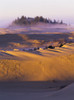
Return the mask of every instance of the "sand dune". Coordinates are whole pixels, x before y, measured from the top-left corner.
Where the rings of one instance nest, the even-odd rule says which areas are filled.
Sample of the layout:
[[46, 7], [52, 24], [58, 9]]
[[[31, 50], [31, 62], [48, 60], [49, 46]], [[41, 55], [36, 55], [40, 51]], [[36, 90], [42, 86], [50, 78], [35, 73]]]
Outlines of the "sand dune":
[[47, 46], [51, 44], [55, 45], [54, 44], [54, 42], [56, 46], [56, 42], [58, 46], [58, 43], [65, 42], [69, 42], [67, 43], [71, 42], [69, 43], [74, 42], [74, 37], [73, 33], [52, 33], [50, 34], [12, 34], [0, 35], [0, 49], [8, 49], [6, 50], [11, 49], [18, 49], [31, 48], [38, 47]]
[[44, 50], [40, 50], [31, 52], [17, 51], [1, 51], [0, 56], [1, 60], [0, 61], [0, 73], [1, 71], [0, 80], [2, 81], [6, 80], [23, 81], [46, 81], [53, 80], [51, 81], [56, 80], [73, 80], [74, 78], [74, 44], [69, 45], [70, 44], [65, 45], [64, 47], [60, 48], [55, 48], [54, 50], [50, 49]]
[[[46, 88], [41, 89], [37, 88], [37, 89], [32, 87], [31, 89], [31, 87], [27, 88], [24, 87], [26, 86], [31, 86], [35, 84], [31, 83], [28, 84], [27, 82], [26, 84], [24, 83], [0, 83], [0, 99], [5, 100], [3, 99], [10, 100], [14, 100], [12, 99], [17, 100], [22, 100], [20, 99], [25, 100], [23, 99], [28, 100], [50, 100], [48, 99], [53, 100], [73, 100], [74, 98], [74, 84], [71, 84], [62, 89], [58, 89], [61, 87], [58, 87], [50, 89], [51, 88], [45, 89]], [[25, 86], [23, 85], [25, 84]]]
[[[32, 52], [14, 51], [5, 51], [1, 50], [0, 55], [0, 99], [5, 100], [3, 99], [11, 100], [9, 99], [14, 100], [12, 99], [17, 100], [31, 100], [29, 99], [36, 100], [58, 100], [73, 100], [74, 98], [74, 83], [73, 85], [74, 79], [74, 44], [66, 44], [68, 45], [64, 45], [64, 47], [60, 48], [55, 48], [55, 50], [47, 49], [49, 50], [40, 50], [35, 54], [36, 51]], [[60, 49], [61, 52], [55, 52]]]
[[[74, 83], [74, 33], [72, 28], [71, 30], [67, 28], [62, 30], [64, 32], [60, 32], [62, 29], [59, 26], [59, 29], [55, 27], [55, 30], [51, 27], [53, 29], [48, 29], [49, 28], [47, 25], [47, 28], [43, 29], [44, 27], [37, 26], [29, 28], [27, 31], [27, 28], [23, 29], [19, 28], [13, 29], [0, 29], [0, 34], [1, 32], [0, 39], [0, 99], [2, 100], [6, 99], [7, 100], [49, 100], [74, 100], [74, 95], [73, 97], [74, 92], [73, 90], [74, 86], [73, 81]], [[51, 45], [55, 47], [54, 49], [48, 48], [47, 47]], [[34, 50], [35, 46], [36, 48], [40, 47], [38, 48], [40, 49]], [[61, 42], [63, 44], [65, 44], [60, 47]], [[17, 35], [13, 33], [18, 33]], [[23, 33], [24, 34], [20, 34], [19, 33]], [[50, 31], [54, 30], [53, 32]], [[47, 29], [49, 30], [45, 31]], [[12, 34], [8, 34], [11, 33], [12, 33]]]

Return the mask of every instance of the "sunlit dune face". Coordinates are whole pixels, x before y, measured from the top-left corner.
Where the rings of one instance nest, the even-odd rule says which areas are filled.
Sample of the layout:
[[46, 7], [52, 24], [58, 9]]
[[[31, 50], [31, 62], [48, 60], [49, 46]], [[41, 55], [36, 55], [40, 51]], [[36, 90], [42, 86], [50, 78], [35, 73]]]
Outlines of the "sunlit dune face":
[[36, 51], [26, 52], [28, 51], [20, 51], [17, 49], [12, 50], [14, 51], [2, 51], [1, 49], [0, 54], [0, 66], [1, 64], [0, 70], [1, 74], [0, 78], [1, 82], [3, 80], [23, 81], [46, 81], [50, 80], [48, 81], [59, 80], [73, 80], [74, 76], [74, 72], [73, 68], [74, 64], [74, 45], [72, 44], [68, 44], [61, 47], [62, 48], [57, 47], [54, 49], [45, 49], [47, 50], [40, 49]]

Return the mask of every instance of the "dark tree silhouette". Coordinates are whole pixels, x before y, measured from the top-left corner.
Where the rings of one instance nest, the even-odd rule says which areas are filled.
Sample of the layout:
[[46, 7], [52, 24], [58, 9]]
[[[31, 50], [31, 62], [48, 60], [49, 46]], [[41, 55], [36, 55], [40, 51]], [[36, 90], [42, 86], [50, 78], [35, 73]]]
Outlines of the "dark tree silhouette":
[[63, 21], [61, 20], [60, 24], [63, 24]]
[[14, 24], [21, 25], [28, 25], [38, 23], [38, 22], [51, 24], [63, 24], [63, 23], [62, 19], [61, 22], [59, 22], [54, 19], [54, 21], [51, 20], [43, 17], [42, 16], [38, 17], [40, 16], [36, 16], [35, 18], [28, 17], [28, 18], [23, 16], [22, 15], [20, 19], [19, 17], [13, 21]]
[[59, 23], [54, 19], [53, 23], [55, 24]]

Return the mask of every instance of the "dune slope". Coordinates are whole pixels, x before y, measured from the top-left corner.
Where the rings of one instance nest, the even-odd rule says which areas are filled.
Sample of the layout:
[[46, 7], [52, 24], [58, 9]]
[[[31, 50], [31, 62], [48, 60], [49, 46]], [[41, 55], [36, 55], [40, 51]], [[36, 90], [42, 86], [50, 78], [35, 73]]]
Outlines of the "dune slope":
[[[2, 81], [6, 80], [17, 81], [40, 81], [57, 80], [73, 80], [74, 78], [74, 52], [73, 54], [71, 50], [68, 51], [68, 49], [71, 49], [67, 47], [64, 47], [65, 48], [63, 52], [62, 48], [58, 51], [62, 51], [60, 53], [56, 51], [59, 49], [53, 50], [55, 51], [51, 50], [39, 50], [35, 55], [35, 52], [31, 52], [15, 51], [3, 51], [0, 55], [0, 59], [1, 57], [0, 62], [0, 80]], [[65, 52], [70, 52], [67, 54], [65, 54]], [[72, 48], [71, 48], [72, 50], [74, 49]], [[4, 58], [3, 56], [4, 54]], [[67, 51], [66, 49], [67, 48]]]

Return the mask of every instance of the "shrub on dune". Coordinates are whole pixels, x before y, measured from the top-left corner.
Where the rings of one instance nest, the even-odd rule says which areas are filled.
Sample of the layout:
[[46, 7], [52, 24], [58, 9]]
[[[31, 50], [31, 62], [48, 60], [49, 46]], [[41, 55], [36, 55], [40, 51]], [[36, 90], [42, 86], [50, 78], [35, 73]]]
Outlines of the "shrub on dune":
[[52, 49], [56, 48], [54, 46], [49, 46], [48, 48]]

